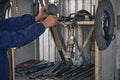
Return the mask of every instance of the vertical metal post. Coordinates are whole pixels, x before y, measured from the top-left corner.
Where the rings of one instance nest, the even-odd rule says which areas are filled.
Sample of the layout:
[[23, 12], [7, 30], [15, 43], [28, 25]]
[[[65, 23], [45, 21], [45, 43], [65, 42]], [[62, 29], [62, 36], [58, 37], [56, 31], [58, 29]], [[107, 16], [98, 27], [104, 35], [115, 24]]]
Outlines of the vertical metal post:
[[[36, 16], [39, 12], [39, 5], [38, 0], [33, 0], [33, 15]], [[34, 40], [34, 49], [35, 59], [37, 59], [37, 40]]]
[[82, 0], [82, 9], [84, 9], [84, 2], [85, 4], [84, 0]]
[[[95, 80], [99, 80], [99, 53], [97, 43], [95, 41]], [[97, 11], [98, 3], [99, 0], [95, 0], [95, 4], [96, 8], [95, 6], [95, 11]]]
[[95, 41], [95, 80], [99, 80], [99, 55], [98, 52], [99, 54], [97, 43]]
[[15, 70], [14, 65], [14, 49], [8, 49], [8, 57], [10, 65], [10, 80], [15, 80], [15, 71], [14, 68]]
[[92, 4], [93, 6], [92, 0], [90, 0], [90, 13], [92, 13]]

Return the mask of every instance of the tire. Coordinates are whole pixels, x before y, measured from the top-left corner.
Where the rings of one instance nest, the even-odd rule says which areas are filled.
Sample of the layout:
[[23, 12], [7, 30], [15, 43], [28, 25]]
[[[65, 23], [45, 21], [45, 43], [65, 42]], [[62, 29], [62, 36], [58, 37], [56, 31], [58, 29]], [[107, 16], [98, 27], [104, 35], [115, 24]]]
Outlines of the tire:
[[[113, 39], [114, 34], [112, 33], [114, 32], [115, 20], [113, 8], [111, 2], [108, 0], [101, 0], [99, 3], [98, 8], [96, 13], [95, 22], [95, 37], [99, 50], [104, 50], [108, 48], [110, 44]], [[103, 14], [106, 14], [104, 15], [108, 17], [103, 21], [104, 22], [104, 26], [102, 26], [102, 20], [101, 21], [102, 17]]]

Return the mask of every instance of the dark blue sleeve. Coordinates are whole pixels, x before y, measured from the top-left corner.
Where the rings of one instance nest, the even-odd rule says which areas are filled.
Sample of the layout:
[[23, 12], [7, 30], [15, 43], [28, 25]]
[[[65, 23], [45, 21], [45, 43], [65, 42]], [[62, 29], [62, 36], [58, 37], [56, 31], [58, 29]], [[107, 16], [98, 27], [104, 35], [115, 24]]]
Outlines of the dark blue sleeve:
[[15, 31], [27, 28], [29, 26], [35, 23], [35, 17], [31, 16], [33, 15], [26, 14], [21, 16], [15, 17], [13, 17], [6, 19], [0, 21], [0, 30], [6, 30], [11, 31]]
[[45, 30], [45, 28], [43, 24], [41, 23], [36, 23], [30, 26], [24, 30], [19, 31], [15, 32], [9, 32], [5, 30], [1, 31], [0, 32], [0, 49], [3, 49], [15, 47], [19, 47], [27, 44], [28, 43], [29, 43], [39, 37]]

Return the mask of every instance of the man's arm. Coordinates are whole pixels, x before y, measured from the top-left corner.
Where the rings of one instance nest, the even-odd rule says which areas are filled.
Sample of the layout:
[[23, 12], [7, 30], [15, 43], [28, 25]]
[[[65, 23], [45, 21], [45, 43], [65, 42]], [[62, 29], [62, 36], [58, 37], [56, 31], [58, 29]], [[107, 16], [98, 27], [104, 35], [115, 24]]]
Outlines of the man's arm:
[[25, 30], [21, 30], [13, 32], [12, 32], [5, 30], [0, 30], [0, 49], [3, 49], [15, 47], [19, 47], [27, 44], [28, 43], [32, 42], [34, 40], [40, 36], [45, 30], [47, 28], [54, 26], [56, 23], [57, 25], [57, 17], [53, 15], [49, 15], [42, 23], [37, 23], [33, 24], [27, 28], [23, 29]]
[[23, 30], [16, 32], [11, 32], [11, 33], [5, 30], [4, 31], [0, 31], [0, 49], [3, 49], [15, 47], [19, 47], [31, 42], [32, 41], [39, 37], [45, 30], [45, 28], [43, 24], [41, 23], [37, 23], [35, 24], [30, 26], [24, 30]]
[[45, 17], [44, 15], [45, 9], [46, 11], [46, 6], [44, 7], [42, 7], [39, 12], [37, 16], [33, 16], [29, 14], [25, 14], [21, 16], [8, 18], [9, 19], [5, 19], [1, 21], [0, 22], [0, 30], [6, 30], [11, 32], [15, 31], [22, 30], [28, 27], [36, 22], [37, 22], [41, 19]]
[[6, 30], [11, 32], [24, 29], [33, 24], [36, 22], [35, 19], [36, 18], [31, 15], [27, 14], [24, 15], [16, 17], [8, 18], [10, 19], [5, 19], [1, 21], [0, 22], [0, 30]]

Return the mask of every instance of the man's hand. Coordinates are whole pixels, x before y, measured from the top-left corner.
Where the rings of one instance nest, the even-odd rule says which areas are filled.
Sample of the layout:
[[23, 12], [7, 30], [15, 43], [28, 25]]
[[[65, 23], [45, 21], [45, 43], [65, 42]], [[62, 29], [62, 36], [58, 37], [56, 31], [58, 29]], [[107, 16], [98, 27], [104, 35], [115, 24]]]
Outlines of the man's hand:
[[58, 21], [57, 22], [57, 17], [54, 15], [49, 15], [42, 23], [45, 27], [46, 28], [52, 27], [52, 26], [56, 25]]
[[43, 8], [42, 6], [37, 16], [35, 17], [36, 21], [36, 22], [43, 18], [45, 18], [45, 11], [47, 10], [47, 6], [43, 6]]

